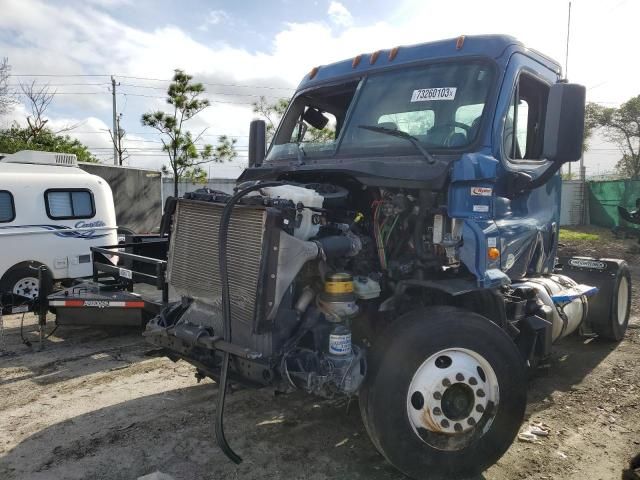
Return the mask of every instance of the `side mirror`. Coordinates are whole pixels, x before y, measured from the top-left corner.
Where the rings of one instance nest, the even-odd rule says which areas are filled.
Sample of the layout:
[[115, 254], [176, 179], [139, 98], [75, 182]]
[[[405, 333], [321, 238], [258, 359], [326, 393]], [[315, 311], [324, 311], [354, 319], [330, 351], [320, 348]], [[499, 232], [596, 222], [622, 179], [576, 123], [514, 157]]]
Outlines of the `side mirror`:
[[266, 124], [264, 120], [253, 120], [250, 124], [249, 137], [248, 160], [248, 164], [249, 168], [261, 165], [265, 159], [266, 151]]
[[[511, 186], [511, 193], [515, 195], [523, 191], [535, 189], [545, 184], [561, 167], [563, 163], [576, 161], [581, 158], [584, 138], [585, 99], [586, 91], [584, 86], [576, 84], [559, 83], [552, 86], [549, 93], [545, 120], [543, 154], [545, 158], [553, 162], [548, 168], [537, 177], [527, 183], [525, 177], [521, 178]], [[522, 186], [517, 183], [524, 183]]]
[[308, 107], [301, 118], [314, 128], [321, 130], [326, 126], [330, 119], [321, 113], [318, 109], [312, 107]]
[[586, 90], [583, 85], [564, 83], [557, 83], [551, 87], [548, 98], [545, 122], [543, 156], [549, 160], [560, 164], [579, 160], [582, 154], [584, 135], [585, 102]]

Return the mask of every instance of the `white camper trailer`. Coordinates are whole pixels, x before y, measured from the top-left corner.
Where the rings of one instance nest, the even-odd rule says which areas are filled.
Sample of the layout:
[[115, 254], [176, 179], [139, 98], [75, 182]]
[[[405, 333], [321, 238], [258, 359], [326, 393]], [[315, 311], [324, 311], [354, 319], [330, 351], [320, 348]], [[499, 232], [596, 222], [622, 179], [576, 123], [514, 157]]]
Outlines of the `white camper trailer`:
[[43, 265], [48, 268], [47, 282], [90, 276], [93, 272], [90, 247], [112, 245], [118, 242], [116, 219], [111, 189], [105, 180], [78, 168], [75, 155], [45, 152], [23, 151], [0, 158], [0, 293], [9, 293], [34, 298], [38, 293], [38, 268]]

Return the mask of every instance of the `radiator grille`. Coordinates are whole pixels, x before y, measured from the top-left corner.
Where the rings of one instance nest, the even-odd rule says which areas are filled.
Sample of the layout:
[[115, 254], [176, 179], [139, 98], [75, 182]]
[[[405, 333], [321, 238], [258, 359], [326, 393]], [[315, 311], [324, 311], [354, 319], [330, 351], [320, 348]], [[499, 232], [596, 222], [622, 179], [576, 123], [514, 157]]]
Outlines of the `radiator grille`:
[[[221, 288], [218, 258], [218, 227], [224, 205], [213, 203], [180, 199], [178, 202], [171, 237], [168, 270], [168, 281], [178, 294], [201, 300], [219, 309], [221, 304]], [[258, 301], [258, 285], [263, 271], [262, 256], [267, 218], [267, 209], [238, 206], [234, 208], [228, 231], [227, 249], [231, 310], [231, 321], [252, 325], [256, 314], [256, 305]]]

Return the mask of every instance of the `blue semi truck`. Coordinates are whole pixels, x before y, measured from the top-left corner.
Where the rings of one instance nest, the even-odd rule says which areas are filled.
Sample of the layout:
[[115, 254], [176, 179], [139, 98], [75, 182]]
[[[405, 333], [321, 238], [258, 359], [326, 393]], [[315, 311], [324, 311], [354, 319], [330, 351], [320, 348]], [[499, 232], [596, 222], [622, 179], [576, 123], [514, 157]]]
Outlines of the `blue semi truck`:
[[242, 461], [225, 439], [223, 424], [225, 393], [230, 382], [285, 392], [298, 389], [326, 397], [358, 395], [363, 421], [375, 447], [398, 469], [412, 478], [461, 478], [481, 472], [499, 459], [516, 436], [525, 413], [527, 374], [550, 355], [553, 343], [570, 334], [597, 335], [605, 340], [620, 341], [629, 320], [631, 285], [628, 267], [623, 260], [581, 257], [557, 259], [561, 191], [560, 166], [580, 159], [583, 143], [585, 87], [565, 81], [558, 63], [506, 35], [464, 37], [384, 50], [313, 68], [299, 85], [267, 150], [264, 121], [252, 121], [250, 132], [250, 164], [239, 179], [235, 195], [203, 190], [169, 202], [165, 224], [171, 228], [166, 280], [182, 301], [170, 305], [147, 325], [145, 336], [172, 358], [182, 358], [196, 365], [199, 377], [208, 376], [219, 382], [216, 428], [218, 444], [234, 462]]

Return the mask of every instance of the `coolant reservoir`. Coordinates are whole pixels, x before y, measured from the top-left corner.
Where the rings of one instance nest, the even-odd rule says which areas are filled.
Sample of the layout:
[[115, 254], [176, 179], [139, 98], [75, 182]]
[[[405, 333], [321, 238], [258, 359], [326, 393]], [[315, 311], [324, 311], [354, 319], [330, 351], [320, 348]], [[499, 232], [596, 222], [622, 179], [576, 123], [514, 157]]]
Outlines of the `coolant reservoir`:
[[273, 187], [265, 187], [261, 191], [270, 198], [279, 198], [293, 201], [296, 205], [301, 204], [305, 207], [296, 214], [296, 224], [294, 227], [294, 236], [302, 240], [307, 240], [317, 235], [320, 225], [320, 214], [312, 209], [317, 208], [322, 208], [324, 197], [315, 191], [315, 190], [293, 185], [284, 185]]

